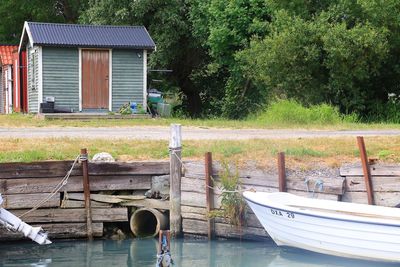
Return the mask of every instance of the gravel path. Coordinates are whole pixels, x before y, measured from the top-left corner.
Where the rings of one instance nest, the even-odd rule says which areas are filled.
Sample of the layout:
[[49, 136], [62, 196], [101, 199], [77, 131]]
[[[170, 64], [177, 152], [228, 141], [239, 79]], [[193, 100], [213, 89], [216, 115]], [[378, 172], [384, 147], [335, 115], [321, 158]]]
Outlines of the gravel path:
[[[90, 127], [86, 128], [80, 127], [60, 127], [38, 128], [8, 128], [0, 127], [0, 138], [62, 138], [66, 137], [71, 138], [85, 138], [116, 139], [121, 138], [151, 140], [168, 140], [170, 133], [169, 127], [140, 126], [136, 127], [116, 127], [112, 128], [106, 127]], [[186, 140], [235, 140], [258, 139], [275, 139], [298, 138], [334, 137], [349, 136], [395, 136], [400, 135], [400, 130], [362, 130], [340, 131], [310, 130], [288, 130], [282, 129], [278, 130], [262, 129], [229, 129], [197, 127], [182, 127], [182, 137]]]

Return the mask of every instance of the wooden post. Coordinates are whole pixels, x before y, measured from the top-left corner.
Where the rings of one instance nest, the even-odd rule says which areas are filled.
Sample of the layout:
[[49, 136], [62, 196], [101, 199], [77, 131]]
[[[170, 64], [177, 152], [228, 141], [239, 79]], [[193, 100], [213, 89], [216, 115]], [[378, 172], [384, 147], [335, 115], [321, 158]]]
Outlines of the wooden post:
[[86, 217], [87, 229], [87, 236], [89, 240], [93, 239], [92, 219], [91, 212], [90, 191], [90, 186], [88, 170], [88, 158], [87, 149], [85, 148], [81, 149], [80, 156], [80, 160], [82, 165], [83, 181], [84, 196], [85, 204]]
[[286, 181], [285, 162], [285, 153], [283, 152], [279, 152], [278, 155], [278, 164], [279, 182], [279, 192], [285, 192], [287, 191], [286, 186]]
[[[205, 175], [206, 195], [207, 215], [209, 215], [213, 208], [213, 188], [212, 190], [213, 185], [212, 178], [212, 154], [211, 152], [207, 152], [206, 154], [205, 152]], [[208, 239], [211, 240], [214, 236], [214, 219], [208, 216], [207, 222], [208, 224]]]
[[182, 221], [181, 223], [181, 177], [182, 173], [181, 152], [181, 124], [171, 124], [171, 136], [169, 145], [170, 153], [170, 233], [172, 238], [181, 236]]
[[371, 205], [375, 205], [374, 200], [373, 189], [371, 180], [370, 167], [368, 163], [368, 159], [365, 146], [364, 139], [362, 136], [357, 136], [357, 141], [360, 153], [361, 161], [363, 170], [365, 185], [366, 183], [366, 188], [368, 199], [368, 204]]

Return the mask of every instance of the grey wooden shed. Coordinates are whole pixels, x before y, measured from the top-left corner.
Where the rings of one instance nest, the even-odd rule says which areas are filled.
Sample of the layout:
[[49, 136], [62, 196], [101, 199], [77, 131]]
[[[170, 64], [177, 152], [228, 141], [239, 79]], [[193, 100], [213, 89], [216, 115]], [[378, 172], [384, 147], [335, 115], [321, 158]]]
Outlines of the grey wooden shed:
[[29, 22], [25, 22], [19, 48], [19, 52], [26, 50], [27, 54], [27, 80], [28, 112], [37, 114], [40, 110], [40, 104], [54, 97], [55, 103], [55, 108], [63, 109], [74, 112], [109, 111], [118, 111], [121, 106], [130, 102], [135, 102], [142, 105], [145, 110], [147, 101], [147, 54], [155, 49], [155, 44], [144, 26], [117, 26], [62, 24]]

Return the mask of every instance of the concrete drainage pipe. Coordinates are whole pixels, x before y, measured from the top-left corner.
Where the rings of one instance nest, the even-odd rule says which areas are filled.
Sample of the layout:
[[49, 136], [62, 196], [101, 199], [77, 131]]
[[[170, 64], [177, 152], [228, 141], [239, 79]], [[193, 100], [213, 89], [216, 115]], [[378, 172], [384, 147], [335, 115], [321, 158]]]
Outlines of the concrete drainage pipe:
[[130, 222], [130, 227], [133, 234], [137, 237], [153, 237], [157, 236], [160, 230], [165, 230], [168, 226], [168, 221], [169, 219], [167, 215], [155, 209], [151, 208], [141, 208], [136, 210], [131, 217]]

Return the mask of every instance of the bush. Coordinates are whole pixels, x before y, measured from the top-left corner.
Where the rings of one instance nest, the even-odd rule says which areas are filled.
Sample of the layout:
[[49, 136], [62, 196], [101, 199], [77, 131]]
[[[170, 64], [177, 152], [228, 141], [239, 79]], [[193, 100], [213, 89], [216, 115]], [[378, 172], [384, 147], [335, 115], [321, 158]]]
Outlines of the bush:
[[257, 116], [256, 120], [270, 124], [294, 124], [299, 125], [322, 124], [337, 124], [343, 122], [356, 122], [358, 117], [354, 114], [348, 115], [341, 115], [336, 107], [326, 104], [313, 105], [306, 107], [294, 100], [279, 100], [270, 104], [265, 111], [264, 111]]

